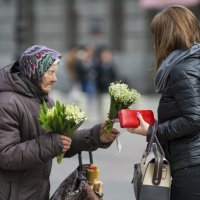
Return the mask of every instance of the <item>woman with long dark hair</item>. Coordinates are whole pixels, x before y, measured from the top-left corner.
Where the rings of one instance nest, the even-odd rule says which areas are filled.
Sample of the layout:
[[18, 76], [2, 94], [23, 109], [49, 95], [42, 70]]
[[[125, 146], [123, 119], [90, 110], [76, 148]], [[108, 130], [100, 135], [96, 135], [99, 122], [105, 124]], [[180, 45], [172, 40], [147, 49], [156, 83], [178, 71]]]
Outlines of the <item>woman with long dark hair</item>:
[[[156, 58], [155, 77], [155, 88], [156, 92], [161, 94], [161, 96], [158, 108], [158, 117], [156, 134], [164, 149], [166, 156], [170, 163], [172, 171], [171, 200], [200, 200], [200, 23], [193, 13], [188, 9], [182, 6], [173, 5], [158, 13], [153, 19], [151, 23], [151, 30], [154, 36], [154, 41]], [[130, 132], [146, 136], [148, 140], [152, 133], [152, 127], [143, 120], [142, 116], [138, 112], [138, 117], [140, 121], [140, 126], [136, 129], [131, 128], [127, 130]]]

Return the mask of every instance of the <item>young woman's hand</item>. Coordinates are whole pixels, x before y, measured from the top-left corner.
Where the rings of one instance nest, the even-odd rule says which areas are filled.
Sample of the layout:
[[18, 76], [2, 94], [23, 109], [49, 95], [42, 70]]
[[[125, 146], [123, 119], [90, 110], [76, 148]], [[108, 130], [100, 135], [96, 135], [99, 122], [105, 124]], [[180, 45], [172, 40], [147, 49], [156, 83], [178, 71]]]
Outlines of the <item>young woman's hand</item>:
[[146, 122], [144, 120], [141, 114], [138, 112], [137, 114], [138, 120], [139, 118], [140, 123], [139, 127], [135, 128], [128, 128], [127, 131], [131, 133], [135, 133], [136, 134], [145, 136], [147, 135], [147, 131], [149, 127], [149, 124]]

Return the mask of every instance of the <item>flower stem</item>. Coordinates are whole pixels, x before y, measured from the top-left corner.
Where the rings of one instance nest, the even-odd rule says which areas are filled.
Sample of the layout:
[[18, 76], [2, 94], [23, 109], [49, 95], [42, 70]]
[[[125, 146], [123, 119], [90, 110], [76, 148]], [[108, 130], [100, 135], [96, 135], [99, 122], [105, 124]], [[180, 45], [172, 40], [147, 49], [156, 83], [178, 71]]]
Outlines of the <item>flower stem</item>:
[[62, 153], [61, 154], [57, 156], [57, 163], [60, 164], [61, 163], [64, 156], [64, 152]]
[[103, 135], [106, 136], [110, 133], [113, 127], [113, 123], [114, 124], [109, 118], [107, 121], [106, 119], [106, 125], [103, 131]]

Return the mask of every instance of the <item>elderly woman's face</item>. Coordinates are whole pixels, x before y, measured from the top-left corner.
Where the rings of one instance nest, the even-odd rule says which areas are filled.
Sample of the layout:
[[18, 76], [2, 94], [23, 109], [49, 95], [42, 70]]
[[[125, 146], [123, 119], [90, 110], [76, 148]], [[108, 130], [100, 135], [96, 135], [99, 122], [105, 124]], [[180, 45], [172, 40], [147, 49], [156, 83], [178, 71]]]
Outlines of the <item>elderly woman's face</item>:
[[48, 93], [52, 90], [52, 87], [55, 82], [57, 82], [56, 72], [58, 67], [58, 65], [57, 64], [53, 64], [44, 74], [42, 78], [41, 87], [42, 90]]

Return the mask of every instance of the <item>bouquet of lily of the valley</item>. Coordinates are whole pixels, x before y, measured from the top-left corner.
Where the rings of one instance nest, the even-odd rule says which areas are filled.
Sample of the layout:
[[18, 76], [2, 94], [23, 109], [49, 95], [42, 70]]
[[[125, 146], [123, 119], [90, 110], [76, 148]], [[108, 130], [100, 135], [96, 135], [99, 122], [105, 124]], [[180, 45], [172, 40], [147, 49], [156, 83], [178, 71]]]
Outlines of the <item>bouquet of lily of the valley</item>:
[[134, 89], [129, 89], [127, 85], [123, 83], [119, 82], [114, 82], [116, 83], [111, 83], [109, 87], [110, 103], [110, 107], [109, 111], [108, 118], [106, 121], [106, 123], [105, 127], [103, 131], [103, 134], [107, 135], [112, 130], [114, 122], [113, 123], [113, 119], [118, 118], [118, 111], [122, 109], [126, 109], [127, 108], [133, 104], [140, 98], [140, 94]]
[[[48, 108], [45, 102], [42, 103], [39, 115], [39, 121], [43, 129], [49, 132], [50, 133], [52, 132], [62, 134], [72, 138], [72, 137], [76, 131], [86, 119], [86, 117], [85, 113], [81, 111], [81, 110], [78, 106], [74, 104], [70, 104], [66, 105], [62, 104], [58, 101], [50, 108]], [[60, 163], [62, 162], [62, 159], [64, 155], [64, 153], [63, 153], [58, 156], [57, 157], [57, 162]]]

